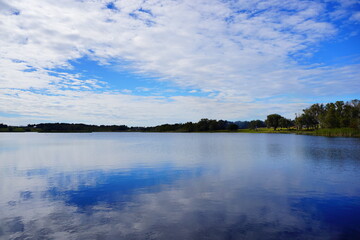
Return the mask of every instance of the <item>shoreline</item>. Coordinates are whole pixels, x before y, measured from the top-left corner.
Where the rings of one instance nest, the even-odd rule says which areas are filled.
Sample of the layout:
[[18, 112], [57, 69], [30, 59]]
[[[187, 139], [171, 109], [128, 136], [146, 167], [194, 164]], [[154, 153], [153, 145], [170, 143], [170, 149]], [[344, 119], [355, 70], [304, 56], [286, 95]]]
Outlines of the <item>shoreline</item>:
[[328, 129], [308, 130], [283, 129], [276, 130], [265, 128], [261, 128], [256, 130], [250, 129], [239, 129], [235, 131], [226, 130], [208, 131], [195, 131], [191, 132], [185, 131], [37, 131], [31, 130], [33, 131], [28, 131], [18, 128], [20, 129], [13, 129], [12, 131], [0, 130], [0, 133], [113, 133], [111, 132], [118, 133], [152, 133], [249, 133], [280, 134], [286, 134], [307, 135], [314, 136], [337, 137], [345, 137], [360, 138], [360, 131], [355, 129], [347, 128]]

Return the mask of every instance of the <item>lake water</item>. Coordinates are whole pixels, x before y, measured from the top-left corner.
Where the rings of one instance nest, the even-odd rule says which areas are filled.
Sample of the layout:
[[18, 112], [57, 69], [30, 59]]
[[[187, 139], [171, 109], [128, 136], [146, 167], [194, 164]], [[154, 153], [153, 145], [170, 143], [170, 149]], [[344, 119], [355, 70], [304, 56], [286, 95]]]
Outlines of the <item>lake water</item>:
[[164, 239], [168, 240], [185, 239], [360, 239], [360, 139], [348, 138], [336, 138], [275, 134], [199, 133], [87, 133], [77, 134], [0, 133], [0, 239]]

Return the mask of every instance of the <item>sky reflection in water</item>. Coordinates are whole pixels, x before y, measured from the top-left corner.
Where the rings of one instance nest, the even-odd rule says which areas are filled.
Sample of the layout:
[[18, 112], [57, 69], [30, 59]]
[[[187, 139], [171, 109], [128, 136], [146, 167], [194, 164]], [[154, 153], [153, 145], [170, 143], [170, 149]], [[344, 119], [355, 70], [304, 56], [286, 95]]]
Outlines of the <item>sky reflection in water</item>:
[[0, 239], [120, 239], [317, 239], [360, 239], [360, 139], [314, 137], [308, 136], [257, 134], [184, 134], [126, 133], [96, 133], [90, 134], [0, 134]]

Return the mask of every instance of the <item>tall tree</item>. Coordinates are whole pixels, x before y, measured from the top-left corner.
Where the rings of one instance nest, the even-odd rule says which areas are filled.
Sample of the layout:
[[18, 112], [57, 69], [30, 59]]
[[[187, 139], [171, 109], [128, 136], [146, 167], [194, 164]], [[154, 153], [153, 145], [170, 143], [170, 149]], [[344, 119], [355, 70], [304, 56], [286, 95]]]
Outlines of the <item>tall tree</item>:
[[325, 124], [324, 125], [328, 128], [336, 128], [341, 126], [339, 126], [339, 122], [338, 115], [336, 109], [336, 105], [333, 103], [329, 103], [325, 105], [326, 111], [326, 113], [324, 121]]
[[292, 122], [290, 119], [287, 119], [283, 117], [279, 119], [279, 126], [282, 128], [289, 128], [291, 126]]
[[282, 115], [276, 114], [270, 114], [269, 116], [268, 114], [266, 121], [265, 120], [267, 127], [273, 127], [274, 131], [275, 130], [279, 127], [279, 120], [284, 117], [280, 116]]

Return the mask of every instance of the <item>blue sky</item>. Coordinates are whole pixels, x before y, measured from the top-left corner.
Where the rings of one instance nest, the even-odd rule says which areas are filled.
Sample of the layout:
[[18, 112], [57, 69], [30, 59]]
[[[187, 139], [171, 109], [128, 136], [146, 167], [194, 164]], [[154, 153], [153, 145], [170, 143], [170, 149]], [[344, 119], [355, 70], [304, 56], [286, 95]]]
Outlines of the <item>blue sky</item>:
[[23, 0], [0, 1], [0, 122], [11, 124], [21, 124], [45, 122], [77, 122], [97, 124], [121, 124], [146, 126], [167, 123], [194, 121], [205, 118], [236, 120], [264, 119], [269, 113], [278, 113], [290, 118], [312, 103], [360, 98], [360, 4], [357, 0], [327, 0], [319, 1], [241, 0], [237, 1], [209, 0], [192, 1], [188, 0], [163, 1], [159, 0], [103, 1], [76, 1], [72, 0], [48, 1]]

